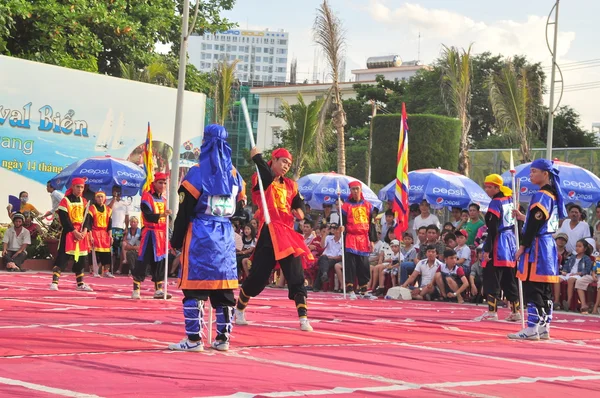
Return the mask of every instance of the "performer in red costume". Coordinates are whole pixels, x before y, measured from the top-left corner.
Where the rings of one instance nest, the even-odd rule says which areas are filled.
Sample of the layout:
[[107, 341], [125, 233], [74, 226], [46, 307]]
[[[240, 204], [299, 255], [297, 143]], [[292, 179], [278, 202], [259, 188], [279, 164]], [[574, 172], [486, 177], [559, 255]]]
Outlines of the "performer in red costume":
[[255, 216], [259, 221], [259, 236], [252, 260], [252, 266], [248, 277], [242, 285], [238, 299], [235, 313], [237, 325], [246, 325], [245, 310], [250, 298], [256, 296], [261, 293], [267, 284], [272, 271], [278, 262], [288, 284], [289, 291], [288, 298], [295, 301], [302, 331], [313, 331], [307, 317], [307, 293], [304, 284], [304, 276], [302, 262], [302, 255], [312, 259], [312, 254], [304, 242], [303, 236], [295, 231], [293, 227], [295, 218], [304, 219], [305, 206], [303, 198], [299, 192], [296, 182], [285, 177], [292, 164], [292, 156], [286, 149], [280, 148], [273, 151], [271, 159], [268, 163], [263, 159], [261, 154], [255, 146], [251, 151], [252, 159], [258, 167], [265, 192], [267, 206], [271, 221], [269, 225], [265, 225], [264, 212], [261, 199], [257, 173], [252, 176], [252, 201], [260, 207]]
[[101, 264], [100, 275], [110, 278], [114, 278], [111, 267], [111, 248], [113, 239], [112, 234], [112, 212], [111, 208], [105, 205], [106, 199], [106, 195], [104, 191], [100, 191], [95, 194], [96, 202], [90, 206], [89, 213], [92, 219], [92, 229], [91, 233], [92, 241], [97, 260], [97, 262]]
[[85, 261], [87, 255], [89, 250], [87, 233], [90, 225], [91, 216], [86, 217], [86, 212], [87, 200], [82, 197], [85, 182], [85, 178], [72, 178], [71, 187], [66, 192], [59, 205], [57, 213], [61, 222], [62, 228], [57, 258], [53, 271], [53, 276], [50, 290], [57, 291], [61, 273], [66, 267], [68, 262], [73, 262], [72, 269], [76, 276], [77, 286], [77, 290], [91, 292], [93, 289], [83, 282]]
[[362, 191], [361, 181], [354, 181], [349, 184], [351, 193], [349, 200], [342, 204], [342, 213], [343, 223], [346, 232], [345, 237], [345, 255], [346, 281], [347, 291], [350, 291], [350, 299], [357, 299], [354, 287], [355, 279], [358, 279], [358, 287], [361, 298], [377, 299], [377, 297], [367, 293], [367, 286], [369, 282], [370, 276], [369, 256], [372, 251], [372, 242], [377, 241], [375, 226], [371, 221], [373, 217], [373, 208], [371, 204], [365, 200]]
[[148, 264], [151, 266], [152, 280], [155, 285], [155, 292], [153, 297], [156, 299], [164, 299], [163, 282], [164, 284], [162, 272], [165, 268], [160, 266], [166, 258], [166, 224], [167, 218], [171, 211], [165, 208], [166, 202], [163, 194], [166, 190], [168, 174], [164, 173], [156, 173], [154, 176], [154, 181], [150, 190], [143, 192], [141, 200], [141, 210], [144, 227], [142, 231], [140, 247], [138, 254], [138, 260], [132, 273], [133, 277], [133, 288], [132, 299], [140, 299], [140, 287], [146, 276], [146, 268]]

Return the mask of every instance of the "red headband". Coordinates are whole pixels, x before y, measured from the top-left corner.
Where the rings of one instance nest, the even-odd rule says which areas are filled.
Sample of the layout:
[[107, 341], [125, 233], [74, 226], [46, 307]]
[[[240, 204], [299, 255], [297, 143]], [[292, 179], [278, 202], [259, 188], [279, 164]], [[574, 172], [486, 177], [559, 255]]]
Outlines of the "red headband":
[[169, 175], [166, 173], [159, 172], [154, 174], [154, 181], [163, 180], [167, 180]]
[[362, 187], [360, 181], [353, 181], [349, 183], [349, 188], [358, 187]]
[[71, 182], [71, 187], [73, 187], [75, 185], [85, 185], [85, 183], [86, 179], [82, 177], [75, 177], [77, 178], [73, 178]]
[[290, 161], [294, 161], [291, 154], [287, 149], [283, 148], [278, 148], [272, 152], [271, 158], [273, 159], [286, 158], [290, 160]]

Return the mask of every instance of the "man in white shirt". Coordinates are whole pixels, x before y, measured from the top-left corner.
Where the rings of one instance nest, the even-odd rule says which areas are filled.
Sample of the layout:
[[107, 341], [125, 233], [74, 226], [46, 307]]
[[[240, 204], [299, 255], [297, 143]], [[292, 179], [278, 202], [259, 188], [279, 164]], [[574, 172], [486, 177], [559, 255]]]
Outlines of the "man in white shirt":
[[342, 232], [339, 226], [334, 224], [332, 228], [335, 234], [327, 236], [323, 245], [324, 249], [323, 254], [319, 257], [317, 265], [318, 265], [318, 272], [313, 285], [313, 291], [319, 291], [322, 282], [328, 282], [329, 278], [328, 273], [331, 268], [342, 259], [342, 252], [343, 248], [341, 236]]
[[419, 284], [419, 288], [414, 288], [411, 293], [413, 299], [420, 300], [431, 300], [431, 294], [435, 292], [434, 282], [435, 284], [435, 275], [438, 269], [443, 263], [436, 258], [438, 254], [435, 246], [430, 245], [426, 247], [426, 258], [420, 261], [417, 265], [407, 281], [402, 284], [402, 287], [406, 288], [413, 285], [419, 276], [421, 276], [421, 280]]
[[12, 218], [13, 222], [13, 226], [9, 227], [5, 232], [3, 239], [3, 249], [2, 254], [4, 262], [8, 271], [23, 271], [21, 266], [27, 257], [26, 247], [31, 244], [31, 240], [29, 231], [23, 227], [24, 217], [21, 213], [18, 212], [13, 214]]
[[43, 217], [47, 217], [56, 212], [60, 203], [60, 202], [64, 196], [65, 195], [61, 192], [57, 190], [52, 186], [50, 181], [48, 181], [47, 184], [47, 192], [50, 193], [52, 204], [52, 206], [51, 210], [47, 211], [44, 215]]
[[113, 254], [118, 259], [122, 257], [120, 253], [122, 246], [125, 232], [129, 225], [129, 207], [127, 202], [122, 199], [121, 195], [122, 191], [120, 186], [115, 185], [112, 189], [112, 198], [108, 205], [108, 206], [112, 211], [112, 220]]
[[413, 230], [418, 231], [420, 227], [424, 226], [427, 227], [432, 224], [437, 226], [439, 230], [441, 226], [438, 217], [432, 214], [431, 213], [431, 209], [429, 203], [425, 200], [423, 200], [419, 207], [421, 214], [415, 218], [413, 225]]
[[566, 249], [568, 253], [575, 253], [575, 247], [578, 240], [590, 237], [590, 232], [589, 225], [581, 219], [582, 208], [578, 204], [573, 204], [568, 207], [568, 215], [570, 220], [565, 220], [558, 232], [567, 234], [568, 238]]

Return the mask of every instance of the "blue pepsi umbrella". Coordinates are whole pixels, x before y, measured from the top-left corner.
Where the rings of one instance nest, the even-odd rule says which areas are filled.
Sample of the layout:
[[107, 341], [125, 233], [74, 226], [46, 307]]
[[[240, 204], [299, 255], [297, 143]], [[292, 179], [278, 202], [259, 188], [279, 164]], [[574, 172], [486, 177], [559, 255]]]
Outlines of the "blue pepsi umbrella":
[[139, 192], [145, 181], [146, 177], [145, 171], [133, 163], [125, 160], [113, 158], [108, 155], [103, 157], [94, 157], [80, 160], [63, 169], [60, 173], [50, 180], [51, 185], [56, 189], [68, 188], [71, 184], [72, 179], [78, 177], [86, 178], [86, 184], [89, 184], [91, 190], [95, 192], [99, 190], [111, 193], [112, 187], [116, 185], [122, 187], [122, 196], [134, 196]]
[[[569, 163], [558, 161], [554, 161], [555, 166], [559, 169], [563, 195], [565, 203], [577, 203], [584, 207], [588, 207], [600, 201], [600, 179], [596, 175], [581, 167]], [[531, 183], [529, 178], [531, 162], [516, 167], [516, 180], [519, 181], [520, 189], [520, 201], [526, 202], [530, 201], [534, 193], [538, 191], [539, 187]], [[509, 170], [501, 175], [506, 185], [512, 187], [512, 178]]]
[[[467, 208], [469, 204], [474, 203], [479, 204], [482, 210], [486, 211], [491, 199], [478, 184], [464, 175], [441, 169], [423, 169], [408, 172], [409, 187], [408, 198], [410, 204], [417, 204], [425, 200], [434, 208], [452, 207]], [[389, 201], [394, 199], [396, 181], [394, 180], [379, 191], [379, 199]]]
[[[334, 205], [337, 200], [337, 190], [338, 182], [341, 192], [341, 200], [347, 200], [350, 194], [349, 183], [355, 181], [361, 181], [352, 177], [335, 173], [313, 173], [300, 178], [297, 182], [300, 193], [304, 196], [305, 200], [313, 209], [322, 210], [324, 204]], [[365, 199], [369, 202], [376, 208], [382, 210], [382, 203], [371, 189], [365, 184], [361, 182], [363, 195]]]

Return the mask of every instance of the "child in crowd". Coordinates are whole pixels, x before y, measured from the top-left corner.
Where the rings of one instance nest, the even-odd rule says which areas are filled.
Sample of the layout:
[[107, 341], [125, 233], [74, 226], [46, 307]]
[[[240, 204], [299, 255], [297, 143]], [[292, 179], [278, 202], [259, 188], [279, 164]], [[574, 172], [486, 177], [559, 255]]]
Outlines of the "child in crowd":
[[377, 266], [375, 271], [378, 272], [379, 278], [379, 286], [373, 295], [384, 295], [385, 291], [384, 283], [386, 274], [391, 274], [392, 284], [394, 287], [398, 285], [398, 270], [400, 262], [404, 259], [402, 254], [400, 251], [400, 244], [398, 240], [391, 240], [390, 246], [392, 254], [384, 263]]
[[[588, 286], [592, 283], [598, 283], [600, 280], [600, 260], [597, 260], [592, 269], [591, 274], [583, 276], [575, 282], [575, 288], [579, 297], [581, 305], [580, 313], [584, 314], [589, 312], [589, 307], [586, 298], [586, 293]], [[600, 302], [600, 284], [597, 285], [598, 291], [595, 303], [591, 312], [593, 314], [597, 314]]]
[[471, 251], [470, 247], [466, 243], [468, 234], [466, 230], [459, 230], [455, 232], [457, 245], [454, 249], [457, 254], [457, 264], [462, 267], [466, 275], [470, 275], [471, 263]]
[[412, 288], [411, 294], [413, 299], [418, 300], [431, 300], [431, 296], [435, 291], [434, 280], [437, 270], [442, 264], [437, 258], [438, 253], [435, 246], [430, 245], [425, 247], [424, 248], [425, 258], [418, 263], [415, 269], [406, 282], [402, 283], [402, 287], [407, 288], [414, 285], [414, 284], [420, 276], [421, 278], [418, 288]]
[[568, 311], [574, 291], [575, 282], [583, 276], [591, 274], [593, 264], [590, 256], [593, 249], [591, 245], [584, 239], [581, 239], [577, 241], [575, 250], [576, 254], [570, 257], [558, 278], [563, 282], [567, 282], [567, 300], [562, 302], [562, 309]]
[[471, 266], [469, 277], [471, 288], [472, 301], [476, 303], [481, 303], [483, 296], [483, 270], [482, 266], [483, 254], [483, 250], [480, 248], [476, 248], [476, 254], [477, 260]]
[[443, 239], [447, 249], [453, 250], [456, 248], [457, 244], [456, 237], [454, 233], [448, 232]]
[[459, 304], [464, 302], [462, 294], [468, 288], [469, 284], [463, 269], [457, 265], [457, 256], [453, 249], [446, 249], [443, 254], [445, 263], [440, 265], [435, 275], [435, 282], [443, 300], [447, 301], [455, 298]]

